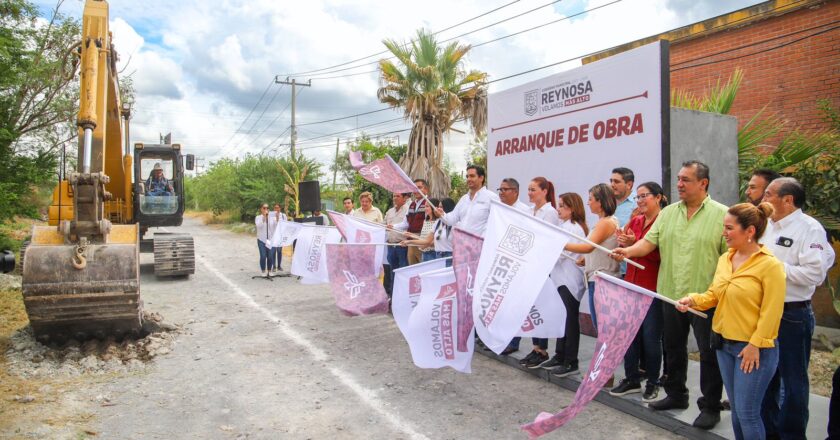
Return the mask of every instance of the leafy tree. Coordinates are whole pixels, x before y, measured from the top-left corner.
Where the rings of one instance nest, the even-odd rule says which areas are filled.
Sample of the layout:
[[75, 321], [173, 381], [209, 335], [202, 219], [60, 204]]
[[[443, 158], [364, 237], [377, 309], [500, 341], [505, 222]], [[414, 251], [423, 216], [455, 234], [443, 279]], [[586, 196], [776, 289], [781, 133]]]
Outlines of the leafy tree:
[[[369, 190], [373, 196], [373, 204], [379, 208], [383, 213], [391, 206], [392, 198], [392, 193], [363, 179], [350, 164], [348, 154], [342, 154], [334, 164], [330, 167], [330, 171], [338, 170], [338, 174], [352, 187], [352, 193], [345, 194], [357, 201], [360, 194]], [[361, 151], [363, 159], [366, 163], [383, 157], [387, 154], [393, 158], [398, 158], [405, 154], [407, 146], [403, 145], [395, 145], [388, 141], [384, 142], [374, 142], [367, 136], [363, 136], [354, 143], [349, 144], [349, 151]]]
[[78, 88], [75, 78], [78, 61], [71, 51], [82, 32], [78, 21], [58, 13], [60, 2], [46, 23], [39, 19], [37, 9], [29, 0], [6, 0], [0, 4], [0, 219], [8, 218], [18, 214], [35, 215], [38, 207], [28, 203], [37, 187], [54, 180], [57, 164], [56, 153], [60, 147], [76, 136], [74, 122]]
[[463, 58], [472, 47], [454, 41], [441, 48], [432, 33], [421, 29], [417, 31], [417, 38], [409, 44], [401, 44], [393, 40], [384, 40], [384, 45], [397, 59], [398, 65], [388, 60], [380, 60], [381, 79], [383, 86], [376, 92], [380, 101], [394, 108], [402, 108], [406, 119], [411, 121], [412, 127], [407, 152], [398, 163], [411, 177], [429, 180], [432, 195], [443, 198], [449, 194], [450, 179], [443, 166], [443, 139], [457, 121], [469, 121], [475, 134], [485, 132], [487, 115], [486, 73], [477, 70], [465, 71], [463, 67]]

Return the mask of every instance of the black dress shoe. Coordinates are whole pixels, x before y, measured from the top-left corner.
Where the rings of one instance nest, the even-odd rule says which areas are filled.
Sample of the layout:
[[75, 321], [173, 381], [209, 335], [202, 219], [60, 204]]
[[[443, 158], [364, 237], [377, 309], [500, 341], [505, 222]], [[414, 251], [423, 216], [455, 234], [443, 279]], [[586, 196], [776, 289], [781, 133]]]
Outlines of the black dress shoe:
[[693, 423], [693, 426], [705, 430], [709, 430], [715, 427], [720, 421], [720, 413], [716, 411], [702, 411]]
[[689, 407], [688, 400], [688, 396], [675, 396], [667, 395], [664, 399], [654, 402], [648, 404], [648, 407], [654, 410], [660, 411], [664, 410], [679, 409], [686, 409]]

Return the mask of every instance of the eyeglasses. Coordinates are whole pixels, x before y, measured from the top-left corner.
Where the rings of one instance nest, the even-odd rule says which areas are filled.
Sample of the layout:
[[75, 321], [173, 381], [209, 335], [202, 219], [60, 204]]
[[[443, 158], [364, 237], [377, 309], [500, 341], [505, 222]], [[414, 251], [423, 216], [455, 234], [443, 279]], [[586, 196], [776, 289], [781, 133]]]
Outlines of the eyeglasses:
[[643, 194], [639, 194], [633, 198], [636, 201], [644, 200], [646, 197], [654, 195], [651, 193], [645, 193]]
[[504, 192], [508, 191], [517, 190], [514, 188], [497, 188], [497, 192]]

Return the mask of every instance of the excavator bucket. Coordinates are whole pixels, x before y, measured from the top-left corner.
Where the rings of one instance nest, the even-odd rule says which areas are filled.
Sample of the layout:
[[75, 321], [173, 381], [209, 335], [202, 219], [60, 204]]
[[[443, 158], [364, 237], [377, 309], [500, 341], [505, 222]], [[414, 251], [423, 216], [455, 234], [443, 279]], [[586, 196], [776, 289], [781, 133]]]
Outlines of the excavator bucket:
[[77, 259], [77, 245], [65, 244], [63, 235], [54, 227], [36, 226], [33, 231], [32, 240], [24, 256], [22, 291], [26, 309], [34, 335], [40, 341], [62, 343], [69, 339], [83, 340], [93, 337], [102, 338], [113, 336], [119, 339], [125, 336], [138, 334], [141, 329], [142, 302], [139, 297], [139, 229], [137, 225], [114, 225], [105, 244], [88, 244], [82, 253], [83, 259]]

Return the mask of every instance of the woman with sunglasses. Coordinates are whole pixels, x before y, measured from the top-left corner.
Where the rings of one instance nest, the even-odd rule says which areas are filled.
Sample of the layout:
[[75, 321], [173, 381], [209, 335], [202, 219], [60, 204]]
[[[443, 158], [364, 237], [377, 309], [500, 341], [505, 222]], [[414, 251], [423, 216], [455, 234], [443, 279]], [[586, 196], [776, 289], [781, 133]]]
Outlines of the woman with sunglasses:
[[268, 249], [267, 244], [270, 240], [276, 224], [269, 212], [269, 205], [264, 203], [260, 207], [260, 213], [255, 218], [255, 222], [260, 260], [261, 275], [266, 277], [270, 276], [269, 270], [273, 267], [273, 253]]
[[[644, 348], [644, 368], [647, 381], [642, 398], [643, 402], [652, 402], [658, 397], [660, 372], [663, 356], [662, 346], [663, 330], [663, 318], [661, 300], [654, 299], [636, 336], [624, 356], [625, 378], [609, 392], [612, 396], [621, 396], [641, 392], [642, 373], [640, 369], [641, 353]], [[620, 246], [628, 247], [645, 236], [657, 218], [660, 212], [668, 203], [662, 187], [657, 182], [647, 182], [638, 186], [635, 198], [640, 214], [632, 218], [622, 231], [617, 231], [617, 239]], [[660, 263], [660, 257], [658, 249], [643, 257], [638, 258], [637, 262], [644, 266], [645, 270], [638, 269], [629, 264], [624, 280], [652, 291], [657, 291], [657, 280]]]

